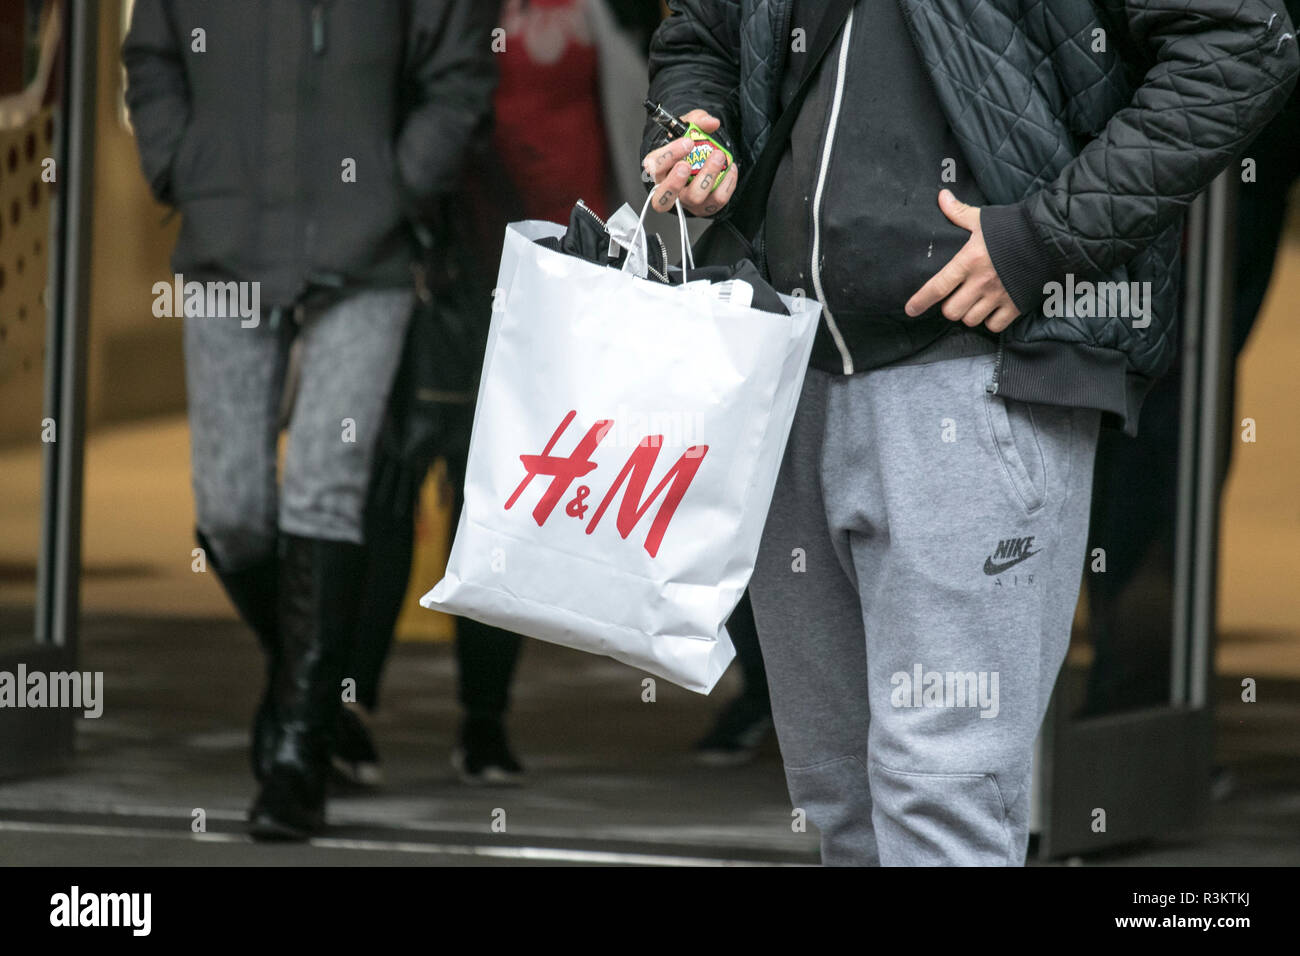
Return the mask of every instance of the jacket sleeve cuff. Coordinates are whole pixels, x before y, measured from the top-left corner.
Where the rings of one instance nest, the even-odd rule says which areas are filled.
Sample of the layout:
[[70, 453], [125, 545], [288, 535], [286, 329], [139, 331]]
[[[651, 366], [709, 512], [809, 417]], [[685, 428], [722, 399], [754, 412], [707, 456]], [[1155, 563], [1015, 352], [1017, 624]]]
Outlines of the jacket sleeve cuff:
[[980, 226], [991, 261], [1006, 291], [1022, 314], [1036, 310], [1045, 298], [1044, 285], [1061, 277], [1065, 271], [1050, 250], [1039, 238], [1022, 204], [982, 206], [980, 217]]

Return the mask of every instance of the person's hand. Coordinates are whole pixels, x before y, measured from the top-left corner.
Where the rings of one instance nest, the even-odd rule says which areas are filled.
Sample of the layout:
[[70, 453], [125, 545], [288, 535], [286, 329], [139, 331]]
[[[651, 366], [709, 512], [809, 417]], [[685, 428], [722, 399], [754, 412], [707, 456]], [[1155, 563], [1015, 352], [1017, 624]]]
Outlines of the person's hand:
[[963, 248], [906, 303], [905, 310], [909, 316], [917, 317], [942, 300], [941, 314], [951, 321], [960, 321], [972, 328], [984, 323], [991, 332], [1001, 333], [1018, 317], [1020, 312], [1005, 289], [991, 261], [980, 228], [980, 209], [960, 202], [951, 191], [944, 189], [939, 194], [939, 207], [951, 222], [969, 231], [971, 235]]
[[[728, 163], [722, 150], [714, 150], [692, 182], [687, 183], [692, 174], [685, 158], [694, 146], [692, 139], [683, 137], [651, 152], [643, 160], [643, 169], [656, 184], [651, 207], [660, 212], [669, 212], [678, 200], [686, 210], [697, 216], [711, 216], [725, 206], [736, 190], [738, 179], [738, 168], [734, 163], [715, 192], [710, 190]], [[720, 127], [720, 120], [697, 108], [680, 118], [688, 124], [693, 123], [706, 133], [713, 133]]]

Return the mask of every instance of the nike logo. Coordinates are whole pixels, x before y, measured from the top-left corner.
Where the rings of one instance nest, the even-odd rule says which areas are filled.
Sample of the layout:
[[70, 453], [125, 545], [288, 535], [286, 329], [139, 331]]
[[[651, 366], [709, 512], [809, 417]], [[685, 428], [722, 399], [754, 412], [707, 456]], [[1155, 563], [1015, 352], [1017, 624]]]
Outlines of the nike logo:
[[1020, 563], [1039, 552], [1043, 549], [1031, 550], [1034, 539], [1033, 535], [1028, 537], [1005, 539], [1001, 540], [992, 555], [986, 558], [983, 570], [986, 575], [993, 576], [1001, 573]]
[[991, 576], [999, 574], [1018, 564], [1040, 552], [1042, 548], [1037, 551], [1029, 552], [1019, 557], [1004, 563], [995, 564], [991, 557], [987, 557], [983, 569], [985, 574]]

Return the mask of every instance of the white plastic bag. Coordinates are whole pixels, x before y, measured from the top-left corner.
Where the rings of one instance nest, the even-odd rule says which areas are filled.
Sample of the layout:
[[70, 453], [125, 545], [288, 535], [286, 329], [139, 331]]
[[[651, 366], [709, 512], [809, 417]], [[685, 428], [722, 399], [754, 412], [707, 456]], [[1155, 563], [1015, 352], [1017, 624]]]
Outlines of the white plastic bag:
[[821, 311], [817, 302], [785, 298], [790, 317], [743, 307], [691, 289], [664, 285], [538, 246], [534, 239], [565, 234], [558, 224], [527, 222], [508, 226], [469, 453], [463, 508], [445, 576], [420, 603], [571, 648], [604, 654], [698, 692], [709, 693], [735, 654], [724, 624], [748, 584]]

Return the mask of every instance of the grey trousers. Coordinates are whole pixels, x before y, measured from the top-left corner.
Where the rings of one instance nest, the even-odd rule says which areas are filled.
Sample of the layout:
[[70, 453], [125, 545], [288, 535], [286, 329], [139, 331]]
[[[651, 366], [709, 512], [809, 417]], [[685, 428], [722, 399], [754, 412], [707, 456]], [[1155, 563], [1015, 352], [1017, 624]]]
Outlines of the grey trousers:
[[280, 413], [294, 322], [288, 314], [278, 331], [266, 320], [245, 329], [238, 318], [186, 317], [184, 339], [191, 447], [192, 479], [198, 526], [214, 549], [217, 565], [232, 572], [256, 564], [273, 553], [278, 529], [295, 535], [356, 543], [363, 542], [363, 513], [372, 460], [414, 297], [408, 290], [377, 290], [355, 293], [318, 312], [306, 314], [296, 336], [299, 341], [298, 380], [280, 485], [277, 489], [277, 447]]
[[846, 377], [809, 370], [750, 586], [791, 800], [820, 831], [823, 863], [905, 865], [1022, 865], [1027, 847], [1030, 769], [1034, 743], [1067, 647], [1085, 556], [1091, 482], [1099, 412], [1011, 402], [987, 393], [995, 358], [984, 354], [892, 367]]

